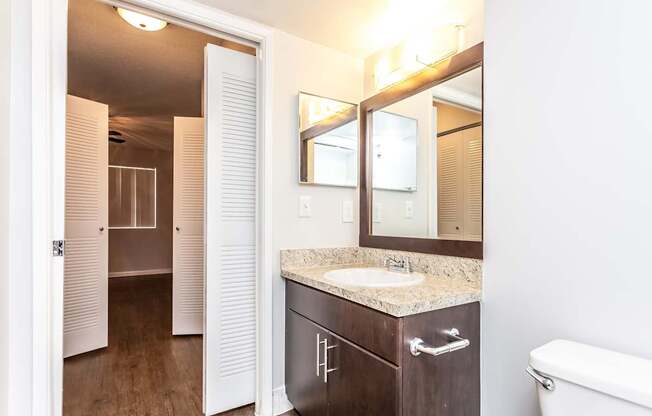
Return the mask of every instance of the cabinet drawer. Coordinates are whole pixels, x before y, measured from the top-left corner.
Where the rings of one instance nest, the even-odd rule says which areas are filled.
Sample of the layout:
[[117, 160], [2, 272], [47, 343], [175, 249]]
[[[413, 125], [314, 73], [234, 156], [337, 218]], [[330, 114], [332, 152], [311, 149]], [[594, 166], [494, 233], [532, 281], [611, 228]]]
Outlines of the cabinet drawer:
[[286, 304], [288, 308], [302, 315], [335, 333], [395, 364], [400, 364], [401, 328], [400, 319], [318, 290], [290, 281], [286, 281]]

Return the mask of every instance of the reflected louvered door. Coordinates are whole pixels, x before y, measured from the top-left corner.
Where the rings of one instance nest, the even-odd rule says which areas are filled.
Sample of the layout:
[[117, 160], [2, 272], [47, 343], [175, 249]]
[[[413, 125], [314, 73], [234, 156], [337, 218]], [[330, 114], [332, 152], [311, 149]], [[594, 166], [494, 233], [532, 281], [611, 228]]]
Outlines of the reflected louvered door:
[[437, 138], [437, 145], [438, 152], [437, 163], [437, 180], [438, 186], [437, 190], [438, 204], [438, 232], [439, 238], [459, 239], [462, 235], [463, 221], [463, 203], [462, 180], [461, 172], [463, 157], [462, 153], [461, 140], [463, 132], [457, 132]]
[[208, 44], [205, 51], [205, 79], [206, 153], [206, 289], [205, 293], [206, 311], [204, 341], [204, 414], [213, 414], [255, 402], [256, 356], [256, 208], [257, 158], [256, 143], [256, 57]]
[[463, 187], [464, 210], [463, 215], [463, 236], [464, 240], [477, 241], [481, 241], [482, 237], [482, 127], [475, 127], [463, 131], [463, 137], [462, 141], [463, 151], [463, 178], [464, 182]]
[[173, 232], [173, 312], [172, 331], [173, 335], [203, 334], [203, 316], [204, 304], [203, 300], [204, 276], [204, 119], [196, 117], [174, 117], [174, 176], [173, 221], [175, 228]]
[[108, 217], [108, 105], [68, 95], [67, 100], [66, 128], [65, 238], [66, 242], [64, 262], [64, 358], [108, 346], [108, 233], [107, 229]]

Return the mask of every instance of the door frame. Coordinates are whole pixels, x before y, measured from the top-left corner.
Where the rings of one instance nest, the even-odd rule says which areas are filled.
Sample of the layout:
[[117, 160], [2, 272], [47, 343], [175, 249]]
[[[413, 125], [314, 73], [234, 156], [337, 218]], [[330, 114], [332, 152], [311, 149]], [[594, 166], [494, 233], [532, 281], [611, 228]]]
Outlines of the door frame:
[[[12, 48], [26, 48], [31, 50], [31, 60], [27, 69], [31, 74], [31, 111], [29, 123], [32, 130], [31, 157], [32, 187], [32, 303], [15, 307], [32, 318], [32, 351], [31, 394], [24, 393], [25, 402], [16, 405], [32, 411], [24, 414], [60, 416], [62, 412], [63, 368], [63, 258], [52, 256], [51, 245], [53, 240], [64, 240], [65, 164], [65, 106], [67, 90], [67, 0], [31, 0], [30, 19], [15, 23], [31, 27], [20, 38], [12, 40]], [[192, 26], [207, 28], [256, 43], [258, 51], [257, 83], [258, 87], [258, 167], [257, 248], [256, 327], [256, 415], [267, 416], [273, 414], [272, 384], [272, 251], [271, 247], [272, 109], [273, 28], [188, 0], [131, 0], [127, 2], [102, 0], [111, 4], [123, 4], [135, 10], [141, 9], [171, 17]], [[12, 8], [21, 1], [12, 0]]]

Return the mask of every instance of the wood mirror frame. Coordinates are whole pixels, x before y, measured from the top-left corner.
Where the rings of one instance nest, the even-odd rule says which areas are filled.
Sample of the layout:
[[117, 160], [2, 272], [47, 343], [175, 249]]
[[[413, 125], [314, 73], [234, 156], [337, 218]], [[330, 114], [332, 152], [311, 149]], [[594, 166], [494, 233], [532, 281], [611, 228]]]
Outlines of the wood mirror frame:
[[372, 162], [367, 144], [372, 130], [370, 112], [378, 110], [433, 87], [448, 80], [474, 69], [483, 66], [483, 42], [456, 54], [433, 66], [429, 67], [409, 78], [396, 84], [361, 102], [359, 106], [360, 162], [360, 223], [359, 246], [462, 257], [482, 259], [483, 255], [483, 241], [448, 240], [425, 238], [381, 236], [372, 235], [372, 214], [371, 209], [373, 205]]

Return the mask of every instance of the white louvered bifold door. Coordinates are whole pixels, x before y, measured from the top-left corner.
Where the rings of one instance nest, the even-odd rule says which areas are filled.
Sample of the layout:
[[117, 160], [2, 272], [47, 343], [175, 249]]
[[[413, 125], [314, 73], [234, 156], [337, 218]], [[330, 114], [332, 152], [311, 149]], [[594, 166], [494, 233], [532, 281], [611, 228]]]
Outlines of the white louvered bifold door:
[[204, 243], [204, 119], [196, 117], [174, 117], [174, 175], [173, 222], [175, 226], [173, 233], [173, 318], [172, 331], [173, 335], [203, 334]]
[[438, 234], [440, 238], [457, 239], [461, 237], [463, 224], [463, 204], [462, 181], [461, 169], [462, 165], [462, 149], [460, 145], [463, 132], [457, 132], [437, 138], [437, 143], [437, 194]]
[[108, 136], [108, 105], [68, 95], [67, 100], [66, 133], [65, 238], [64, 277], [64, 358], [107, 346], [108, 342]]
[[482, 127], [474, 127], [463, 131], [463, 157], [464, 183], [463, 188], [464, 208], [463, 239], [473, 241], [481, 241], [482, 237]]
[[256, 136], [256, 57], [213, 45], [206, 45], [205, 57], [206, 172], [206, 269], [204, 353], [204, 414], [213, 414], [255, 402], [256, 358], [256, 188], [257, 163]]

